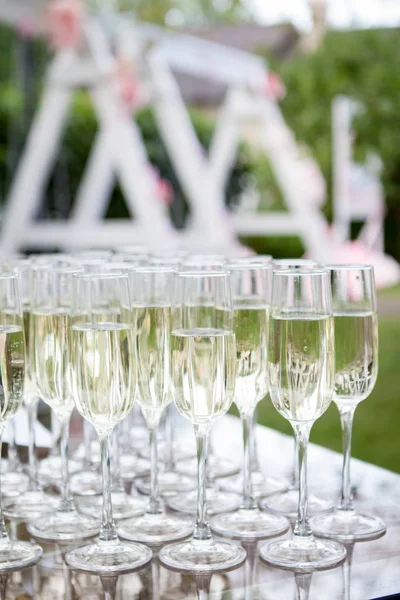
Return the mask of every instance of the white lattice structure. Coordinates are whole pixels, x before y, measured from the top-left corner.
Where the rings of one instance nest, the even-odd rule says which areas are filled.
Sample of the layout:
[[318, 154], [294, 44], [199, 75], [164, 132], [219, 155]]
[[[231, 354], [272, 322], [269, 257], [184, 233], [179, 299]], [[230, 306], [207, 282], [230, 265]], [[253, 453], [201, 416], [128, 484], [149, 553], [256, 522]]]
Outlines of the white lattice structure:
[[[198, 38], [170, 33], [151, 26], [137, 25], [116, 16], [112, 21], [112, 38], [98, 17], [88, 17], [84, 26], [84, 45], [77, 48], [59, 50], [49, 66], [41, 102], [33, 121], [7, 200], [0, 238], [0, 248], [8, 252], [31, 246], [44, 248], [55, 247], [66, 249], [82, 246], [112, 246], [141, 241], [156, 245], [174, 244], [179, 240], [196, 245], [225, 246], [235, 242], [235, 233], [249, 235], [299, 235], [309, 255], [322, 262], [334, 261], [341, 243], [347, 239], [349, 187], [346, 172], [350, 149], [342, 141], [335, 146], [336, 173], [342, 173], [335, 179], [336, 236], [330, 235], [327, 222], [320, 209], [325, 200], [325, 184], [318, 166], [310, 157], [303, 157], [291, 130], [287, 127], [277, 102], [266, 93], [266, 69], [263, 59], [250, 54]], [[34, 217], [37, 212], [61, 142], [73, 93], [83, 87], [88, 90], [100, 125], [77, 194], [72, 215], [68, 221], [36, 221]], [[118, 60], [120, 56], [129, 60], [141, 85], [147, 92], [160, 133], [181, 186], [190, 206], [191, 217], [185, 230], [178, 232], [173, 228], [164, 205], [160, 202], [143, 140], [130, 111], [122, 103], [117, 80]], [[267, 155], [287, 208], [287, 212], [271, 212], [243, 211], [229, 216], [225, 208], [225, 187], [235, 159], [238, 144], [244, 136]], [[205, 153], [196, 136], [175, 76], [178, 71], [224, 84], [228, 92], [219, 113], [209, 154]], [[106, 221], [104, 217], [116, 177], [120, 184], [132, 219]], [[11, 1], [0, 0], [0, 18]]]

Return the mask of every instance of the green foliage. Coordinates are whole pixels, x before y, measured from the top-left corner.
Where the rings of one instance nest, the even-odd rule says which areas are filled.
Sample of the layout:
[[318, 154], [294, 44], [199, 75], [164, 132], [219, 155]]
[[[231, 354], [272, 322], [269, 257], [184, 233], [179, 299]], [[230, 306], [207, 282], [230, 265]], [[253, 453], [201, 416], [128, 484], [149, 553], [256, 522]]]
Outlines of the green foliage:
[[[400, 54], [398, 50], [400, 39], [400, 29], [328, 32], [320, 49], [312, 55], [297, 55], [289, 61], [278, 62], [274, 61], [273, 65], [283, 79], [288, 91], [286, 98], [282, 102], [282, 109], [289, 125], [294, 131], [298, 140], [304, 142], [310, 147], [322, 170], [327, 182], [329, 193], [332, 189], [331, 102], [336, 95], [344, 94], [362, 102], [365, 110], [355, 118], [354, 129], [357, 133], [355, 147], [357, 160], [364, 160], [368, 150], [378, 151], [384, 164], [382, 177], [388, 209], [387, 238], [388, 250], [400, 259], [400, 243], [396, 234], [400, 219], [400, 146], [398, 142], [400, 125], [399, 109], [400, 105]], [[326, 214], [331, 218], [331, 204], [325, 207]], [[393, 224], [397, 218], [397, 227]]]

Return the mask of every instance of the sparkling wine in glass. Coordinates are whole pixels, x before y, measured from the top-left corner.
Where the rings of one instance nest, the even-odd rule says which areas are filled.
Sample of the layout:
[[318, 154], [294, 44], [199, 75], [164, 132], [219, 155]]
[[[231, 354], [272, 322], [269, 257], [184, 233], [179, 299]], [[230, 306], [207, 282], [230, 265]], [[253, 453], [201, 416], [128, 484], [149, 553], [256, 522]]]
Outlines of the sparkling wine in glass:
[[229, 542], [213, 540], [207, 515], [206, 484], [207, 449], [209, 433], [213, 422], [224, 415], [230, 407], [234, 398], [236, 374], [236, 346], [233, 328], [233, 312], [229, 272], [215, 271], [180, 272], [176, 277], [172, 309], [171, 344], [172, 393], [178, 411], [193, 424], [196, 438], [198, 462], [198, 503], [195, 528], [192, 540], [165, 546], [160, 553], [160, 562], [171, 569], [208, 572], [236, 567], [243, 563], [246, 557], [244, 549]]
[[193, 531], [193, 521], [167, 514], [164, 509], [160, 494], [158, 479], [158, 460], [157, 437], [162, 413], [171, 402], [171, 305], [175, 273], [174, 269], [162, 267], [142, 267], [129, 273], [131, 287], [132, 309], [136, 339], [138, 386], [137, 399], [149, 431], [151, 468], [150, 479], [150, 496], [146, 512], [143, 516], [127, 520], [120, 524], [118, 532], [121, 537], [150, 544], [159, 544], [189, 537]]
[[373, 267], [365, 265], [335, 265], [327, 267], [331, 278], [335, 334], [335, 382], [333, 399], [338, 409], [342, 426], [343, 446], [342, 490], [339, 504], [332, 513], [325, 515], [317, 515], [310, 523], [316, 535], [323, 537], [331, 537], [346, 543], [377, 538], [385, 534], [386, 526], [380, 518], [358, 512], [354, 506], [352, 496], [350, 470], [352, 427], [356, 407], [370, 395], [375, 385], [378, 371], [378, 326], [377, 305]]
[[215, 533], [228, 537], [238, 538], [246, 540], [259, 539], [277, 536], [288, 530], [289, 524], [286, 518], [261, 511], [253, 494], [252, 477], [252, 449], [254, 433], [254, 414], [257, 404], [268, 394], [268, 329], [272, 275], [271, 265], [251, 261], [242, 260], [235, 262], [230, 261], [227, 265], [230, 271], [233, 296], [234, 318], [234, 331], [236, 339], [236, 354], [237, 364], [235, 402], [241, 417], [243, 429], [244, 452], [242, 503], [238, 511], [218, 515], [211, 520], [211, 527]]
[[296, 435], [299, 452], [299, 478], [300, 486], [297, 518], [291, 539], [264, 544], [260, 550], [261, 557], [269, 563], [278, 567], [308, 572], [318, 569], [332, 568], [345, 561], [346, 549], [335, 541], [324, 541], [314, 538], [309, 522], [307, 508], [307, 451], [310, 432], [313, 424], [327, 409], [332, 399], [334, 384], [335, 362], [334, 334], [330, 283], [328, 272], [324, 270], [283, 270], [274, 272], [272, 296], [268, 354], [270, 397], [277, 411], [290, 422]]
[[69, 427], [71, 414], [74, 406], [70, 375], [70, 362], [71, 358], [69, 336], [71, 309], [72, 276], [80, 270], [77, 266], [56, 264], [35, 266], [32, 271], [32, 283], [29, 340], [30, 377], [33, 385], [40, 396], [53, 410], [57, 416], [61, 431], [60, 449], [61, 453], [61, 472], [62, 476], [61, 497], [58, 508], [53, 514], [44, 516], [32, 521], [29, 526], [29, 531], [35, 538], [52, 541], [72, 541], [88, 538], [97, 534], [99, 527], [98, 519], [81, 515], [77, 510], [70, 489], [68, 456]]
[[[295, 519], [297, 514], [299, 489], [298, 449], [296, 435], [294, 438], [294, 453], [290, 487], [288, 489], [270, 494], [260, 502], [260, 507], [265, 510], [286, 516], [291, 519]], [[317, 269], [322, 267], [316, 261], [309, 259], [297, 259], [290, 258], [286, 259], [277, 259], [273, 261], [273, 266], [274, 270], [279, 270], [292, 269], [296, 270], [309, 269]], [[327, 498], [322, 498], [309, 492], [308, 497], [308, 511], [310, 515], [316, 514], [329, 511], [332, 507], [332, 503]]]
[[119, 541], [112, 513], [111, 456], [111, 438], [115, 426], [125, 418], [133, 408], [137, 382], [136, 355], [128, 277], [122, 273], [84, 273], [74, 276], [72, 313], [70, 331], [71, 356], [70, 371], [74, 401], [78, 412], [94, 426], [100, 441], [103, 479], [103, 497], [102, 520], [99, 539], [66, 554], [66, 563], [74, 569], [106, 575], [131, 571], [144, 565], [151, 560], [152, 551], [142, 545]]
[[[2, 437], [7, 421], [13, 417], [22, 405], [24, 393], [25, 371], [26, 366], [25, 357], [25, 343], [20, 284], [18, 275], [14, 273], [1, 273], [0, 278], [0, 389], [2, 401], [0, 407], [0, 458]], [[38, 562], [42, 554], [42, 547], [25, 541], [11, 540], [7, 532], [3, 515], [1, 497], [0, 495], [0, 568], [3, 573], [15, 569], [28, 567]]]
[[4, 513], [7, 518], [30, 520], [55, 511], [57, 507], [57, 500], [49, 495], [44, 493], [38, 479], [35, 438], [35, 424], [39, 399], [37, 391], [32, 383], [31, 372], [31, 364], [29, 358], [29, 335], [31, 302], [30, 298], [31, 292], [31, 283], [33, 263], [30, 259], [20, 259], [14, 262], [14, 270], [18, 273], [21, 285], [24, 330], [26, 346], [26, 362], [24, 396], [24, 403], [28, 416], [28, 449], [29, 483], [26, 491], [21, 492], [15, 497], [8, 499], [4, 506]]

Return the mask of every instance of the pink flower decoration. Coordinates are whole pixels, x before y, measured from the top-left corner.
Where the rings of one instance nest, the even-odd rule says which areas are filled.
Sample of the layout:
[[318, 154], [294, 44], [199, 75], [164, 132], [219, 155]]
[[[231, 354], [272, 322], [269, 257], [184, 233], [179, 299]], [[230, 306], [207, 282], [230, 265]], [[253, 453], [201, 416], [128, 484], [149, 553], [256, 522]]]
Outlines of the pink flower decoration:
[[31, 18], [27, 17], [23, 17], [17, 22], [16, 27], [18, 33], [22, 38], [26, 39], [30, 38], [34, 36], [36, 32], [36, 26], [34, 22]]
[[174, 191], [173, 187], [167, 179], [161, 178], [159, 172], [157, 168], [153, 166], [150, 167], [152, 177], [153, 177], [156, 189], [156, 193], [159, 199], [167, 206], [171, 205], [174, 199]]
[[137, 109], [145, 105], [148, 99], [141, 83], [140, 79], [138, 79], [135, 73], [134, 65], [131, 60], [120, 58], [117, 64], [117, 83], [121, 100], [125, 107], [130, 108], [134, 107]]
[[85, 13], [84, 7], [80, 0], [52, 0], [49, 6], [48, 13], [48, 23], [47, 21], [49, 41], [51, 45], [54, 49], [69, 48], [74, 48], [78, 46], [82, 38]]
[[274, 100], [278, 101], [284, 98], [286, 94], [286, 88], [282, 80], [279, 75], [272, 71], [268, 71], [266, 75], [265, 88], [267, 94]]

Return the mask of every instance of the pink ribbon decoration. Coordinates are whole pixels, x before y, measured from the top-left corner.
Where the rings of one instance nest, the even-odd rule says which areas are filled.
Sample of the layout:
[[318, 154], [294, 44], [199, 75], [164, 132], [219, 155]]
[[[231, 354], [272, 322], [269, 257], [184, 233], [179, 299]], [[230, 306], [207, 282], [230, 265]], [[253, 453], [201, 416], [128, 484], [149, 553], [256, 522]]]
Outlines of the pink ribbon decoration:
[[80, 0], [52, 0], [48, 9], [47, 28], [50, 45], [54, 49], [75, 48], [80, 44], [83, 33], [83, 27], [85, 15], [85, 11], [84, 6]]

